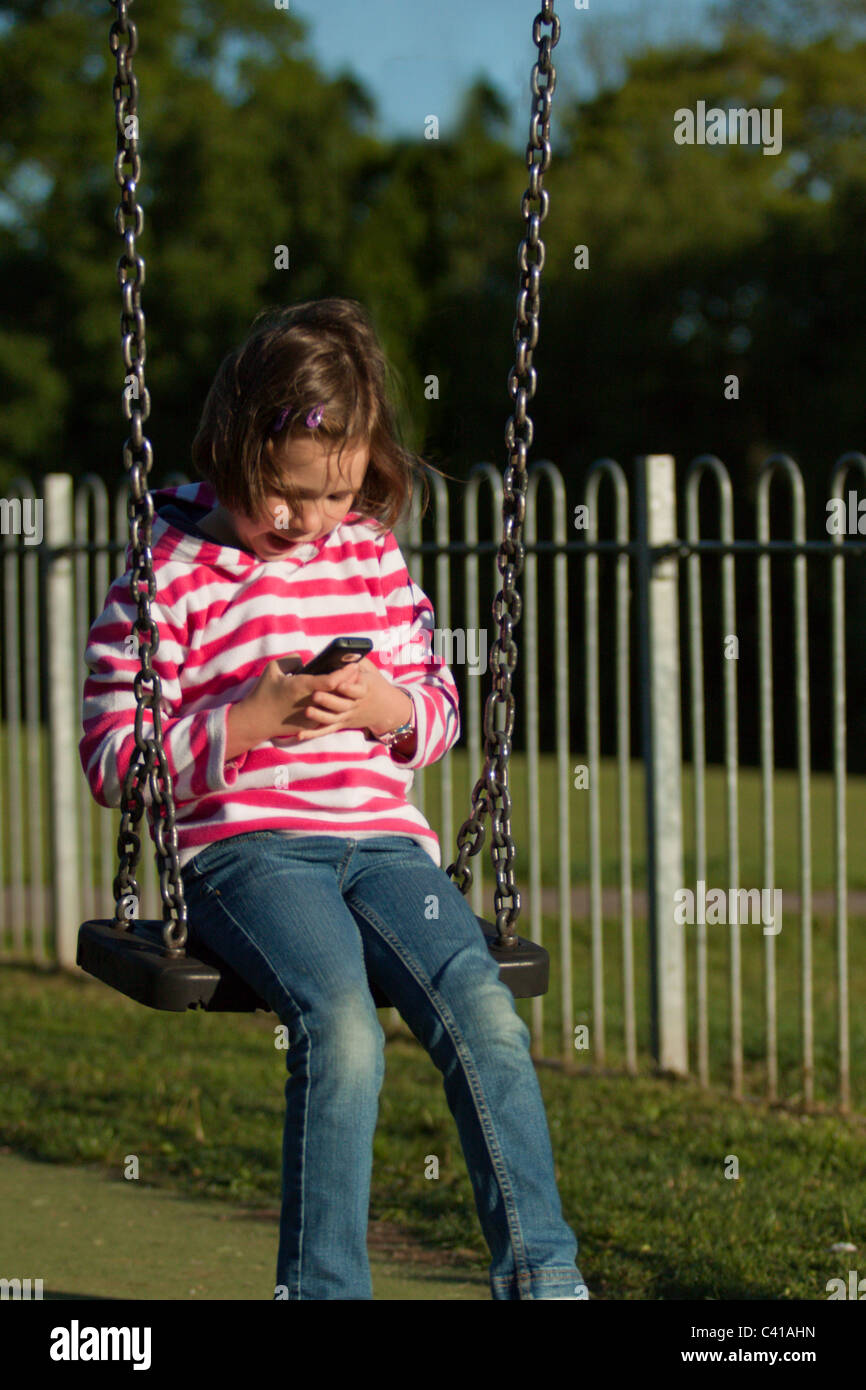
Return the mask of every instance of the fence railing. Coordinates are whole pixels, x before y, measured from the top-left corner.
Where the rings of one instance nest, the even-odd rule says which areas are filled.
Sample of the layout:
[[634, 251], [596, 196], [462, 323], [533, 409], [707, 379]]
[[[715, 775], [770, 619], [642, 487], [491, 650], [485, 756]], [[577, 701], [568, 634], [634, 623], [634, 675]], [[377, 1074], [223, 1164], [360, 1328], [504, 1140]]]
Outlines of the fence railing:
[[[735, 564], [738, 554], [757, 558], [762, 863], [760, 887], [740, 884], [740, 843], [737, 655], [725, 650], [721, 673], [727, 855], [727, 966], [728, 1082], [734, 1097], [744, 1096], [742, 909], [776, 891], [771, 558], [792, 560], [795, 647], [792, 684], [796, 709], [799, 846], [799, 1066], [802, 1100], [814, 1100], [815, 1069], [809, 647], [806, 559], [825, 557], [833, 566], [828, 629], [832, 646], [835, 969], [835, 1094], [840, 1109], [851, 1108], [848, 918], [845, 566], [866, 544], [840, 532], [807, 542], [803, 478], [792, 458], [774, 454], [759, 470], [755, 540], [734, 540], [731, 478], [718, 458], [703, 454], [684, 473], [685, 535], [679, 536], [674, 458], [653, 454], [636, 460], [633, 521], [628, 481], [618, 462], [602, 458], [588, 471], [582, 503], [575, 504], [558, 469], [546, 460], [529, 468], [522, 620], [517, 632], [523, 680], [526, 844], [520, 846], [517, 877], [524, 895], [519, 931], [549, 947], [559, 1001], [559, 1060], [571, 1071], [582, 1058], [574, 995], [584, 984], [591, 1029], [591, 1067], [608, 1063], [604, 920], [619, 922], [621, 1059], [629, 1073], [639, 1071], [639, 1009], [649, 1018], [649, 1051], [661, 1070], [689, 1073], [688, 928], [694, 927], [696, 1077], [711, 1085], [708, 925], [698, 891], [707, 880], [706, 708], [702, 557], [721, 556], [721, 621], [726, 640], [737, 646]], [[114, 576], [122, 573], [128, 526], [125, 482], [110, 505], [107, 487], [94, 475], [47, 474], [36, 493], [28, 480], [16, 479], [0, 506], [4, 738], [0, 743], [0, 956], [73, 966], [78, 925], [88, 917], [112, 916], [119, 813], [94, 806], [78, 760], [85, 640]], [[413, 514], [396, 532], [414, 578], [432, 599], [439, 629], [452, 631], [452, 566], [462, 562], [462, 628], [487, 632], [491, 608], [481, 609], [481, 591], [499, 589], [496, 550], [503, 491], [500, 470], [483, 462], [472, 469], [462, 493], [462, 540], [456, 541], [448, 489], [439, 474], [430, 474], [435, 536], [423, 542], [420, 516]], [[605, 907], [601, 798], [603, 715], [600, 631], [613, 629], [618, 895]], [[687, 580], [685, 625], [689, 657], [691, 774], [696, 916], [691, 923], [684, 871], [683, 730], [679, 575], [684, 561]], [[441, 836], [444, 866], [455, 857], [454, 761], [450, 758], [415, 776], [414, 799]], [[632, 835], [631, 640], [637, 645], [646, 856], [646, 895], [635, 893]], [[777, 927], [763, 914], [764, 1094], [779, 1100]], [[489, 682], [467, 674], [461, 712], [469, 775], [458, 800], [468, 814], [471, 790], [482, 768], [482, 715]], [[789, 488], [793, 535], [779, 541], [770, 537], [770, 487], [776, 476]], [[141, 847], [142, 916], [163, 916], [149, 836]], [[718, 494], [719, 540], [700, 538], [698, 493], [704, 478], [713, 480]], [[584, 643], [574, 641], [568, 615], [570, 561], [582, 565]], [[850, 452], [832, 471], [828, 498], [843, 498], [850, 470], [866, 475], [865, 455]], [[489, 893], [486, 854], [474, 860], [470, 905], [482, 916]], [[645, 993], [637, 991], [635, 921], [647, 921], [648, 967]], [[612, 487], [616, 535], [608, 540], [597, 535], [602, 485]], [[585, 740], [570, 727], [570, 697], [583, 666]], [[549, 793], [540, 739], [543, 709], [551, 708], [553, 796]], [[533, 1051], [543, 1057], [546, 998], [530, 1001]], [[44, 536], [30, 544], [21, 524], [28, 503], [44, 507]], [[575, 929], [585, 917], [588, 959], [575, 975]], [[577, 854], [571, 824], [575, 804], [586, 824], [586, 855]], [[613, 593], [599, 591], [599, 561], [615, 557]], [[483, 488], [487, 489], [492, 540], [479, 541]], [[548, 540], [537, 537], [541, 489], [552, 521]], [[438, 776], [439, 815], [427, 807], [428, 777]], [[543, 939], [542, 915], [556, 917], [556, 936]], [[539, 562], [550, 559], [549, 576], [539, 594]], [[540, 659], [539, 633], [543, 627], [552, 649]], [[162, 486], [190, 481], [173, 473]]]

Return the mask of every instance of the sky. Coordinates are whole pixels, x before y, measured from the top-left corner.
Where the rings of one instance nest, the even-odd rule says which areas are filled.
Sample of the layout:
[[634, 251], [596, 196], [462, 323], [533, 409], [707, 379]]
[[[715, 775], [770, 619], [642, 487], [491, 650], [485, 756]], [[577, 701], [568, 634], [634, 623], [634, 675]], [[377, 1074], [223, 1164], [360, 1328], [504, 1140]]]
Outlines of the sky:
[[[330, 77], [349, 67], [376, 98], [382, 135], [420, 136], [426, 115], [437, 114], [443, 132], [452, 128], [462, 91], [480, 74], [488, 75], [514, 112], [513, 138], [527, 141], [529, 112], [529, 77], [536, 53], [532, 38], [532, 23], [541, 6], [534, 0], [358, 0], [290, 0], [290, 12], [308, 25], [308, 44], [320, 68]], [[711, 32], [708, 18], [709, 0], [589, 0], [589, 10], [576, 10], [574, 0], [560, 0], [556, 7], [563, 29], [553, 57], [558, 76], [566, 77], [569, 89], [587, 95], [594, 85], [580, 58], [581, 29], [587, 26], [611, 25], [623, 44], [637, 44], [643, 37], [661, 42], [676, 35], [705, 41]]]
[[[379, 134], [384, 138], [422, 138], [427, 116], [437, 115], [443, 136], [454, 130], [461, 98], [473, 81], [484, 75], [500, 93], [512, 115], [508, 136], [514, 149], [525, 153], [530, 113], [530, 75], [537, 53], [532, 37], [532, 23], [540, 8], [540, 0], [283, 0], [287, 11], [306, 25], [306, 45], [318, 67], [330, 78], [348, 69], [376, 100]], [[608, 47], [615, 59], [650, 42], [711, 41], [715, 35], [708, 16], [713, 0], [579, 0], [590, 8], [577, 10], [578, 0], [557, 0], [562, 35], [554, 51], [558, 90], [579, 97], [592, 96], [597, 84], [582, 52], [591, 33], [608, 31]], [[24, 218], [22, 205], [49, 197], [54, 180], [27, 161], [11, 177], [7, 192], [0, 192], [0, 226], [18, 225]], [[230, 97], [235, 84], [236, 61], [245, 44], [228, 39], [224, 52], [225, 64], [216, 81]], [[0, 12], [0, 39], [13, 18]]]

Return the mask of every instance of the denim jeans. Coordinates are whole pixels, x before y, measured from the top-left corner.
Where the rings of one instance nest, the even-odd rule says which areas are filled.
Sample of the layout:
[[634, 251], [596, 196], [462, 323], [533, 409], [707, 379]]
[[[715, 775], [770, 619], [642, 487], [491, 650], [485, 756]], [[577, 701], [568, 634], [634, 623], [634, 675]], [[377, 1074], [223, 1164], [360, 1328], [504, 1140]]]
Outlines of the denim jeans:
[[373, 1299], [366, 1240], [374, 1137], [384, 1067], [384, 1034], [367, 983], [367, 972], [381, 986], [443, 1076], [445, 1094], [458, 1131], [482, 1230], [492, 1255], [489, 1280], [493, 1300], [588, 1297], [576, 1262], [577, 1239], [563, 1218], [543, 1101], [530, 1052], [530, 1036], [463, 894], [420, 845], [404, 834], [355, 839], [318, 835], [288, 837], [268, 831], [238, 834], [206, 847], [182, 868], [191, 948], [202, 939], [257, 991], [287, 1028], [288, 1048], [281, 1209], [275, 1299]]

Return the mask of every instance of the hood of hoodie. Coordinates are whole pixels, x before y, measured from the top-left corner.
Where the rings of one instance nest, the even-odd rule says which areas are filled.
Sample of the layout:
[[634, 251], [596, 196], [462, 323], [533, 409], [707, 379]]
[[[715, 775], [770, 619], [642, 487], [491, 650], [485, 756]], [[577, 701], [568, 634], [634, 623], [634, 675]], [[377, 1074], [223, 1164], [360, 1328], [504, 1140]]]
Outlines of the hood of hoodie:
[[[203, 480], [178, 486], [152, 489], [154, 516], [152, 527], [152, 552], [154, 561], [188, 562], [197, 565], [208, 564], [217, 569], [245, 573], [262, 566], [286, 565], [299, 566], [317, 557], [337, 528], [312, 541], [301, 541], [289, 546], [276, 558], [265, 560], [249, 551], [220, 542], [197, 531], [198, 525], [211, 510], [218, 505], [218, 499], [210, 484]], [[338, 525], [364, 520], [359, 513], [350, 511]], [[128, 568], [132, 561], [132, 544], [130, 540], [126, 552], [126, 563]]]

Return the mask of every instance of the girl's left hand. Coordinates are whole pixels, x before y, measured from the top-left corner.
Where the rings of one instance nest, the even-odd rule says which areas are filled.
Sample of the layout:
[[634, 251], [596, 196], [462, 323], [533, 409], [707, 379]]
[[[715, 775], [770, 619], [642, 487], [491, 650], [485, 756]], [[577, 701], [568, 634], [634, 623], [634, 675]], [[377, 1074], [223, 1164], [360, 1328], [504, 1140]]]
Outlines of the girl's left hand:
[[393, 698], [394, 685], [385, 678], [374, 664], [365, 657], [347, 665], [345, 679], [332, 691], [319, 690], [315, 692], [305, 710], [305, 716], [322, 724], [321, 728], [301, 731], [297, 736], [298, 741], [310, 739], [345, 728], [388, 728], [388, 711]]

